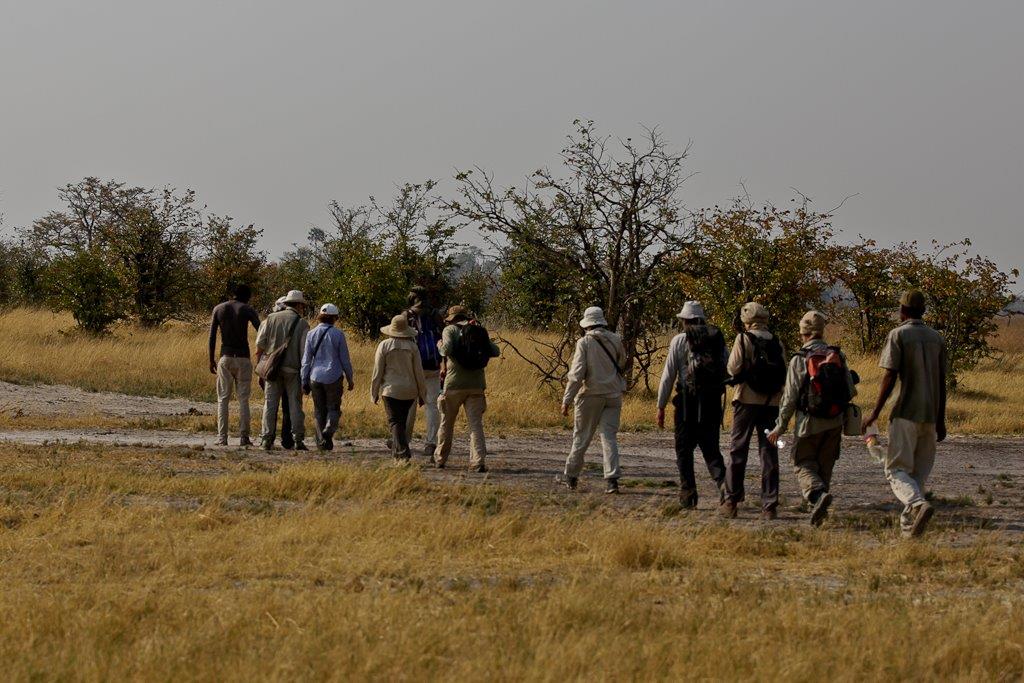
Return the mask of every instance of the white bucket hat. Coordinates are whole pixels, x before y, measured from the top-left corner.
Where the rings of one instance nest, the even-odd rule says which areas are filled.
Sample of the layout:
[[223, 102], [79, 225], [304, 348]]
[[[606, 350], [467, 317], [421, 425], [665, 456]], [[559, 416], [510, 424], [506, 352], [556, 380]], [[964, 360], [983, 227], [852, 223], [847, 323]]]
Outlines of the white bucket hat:
[[580, 327], [584, 329], [597, 326], [603, 326], [607, 327], [608, 324], [605, 318], [603, 311], [600, 307], [594, 306], [586, 309], [582, 318], [579, 322]]
[[284, 298], [283, 304], [308, 304], [307, 300], [306, 300], [302, 291], [298, 290], [290, 290]]
[[705, 312], [700, 301], [687, 301], [680, 312], [676, 317], [680, 319], [702, 319], [706, 318]]
[[393, 317], [390, 325], [380, 328], [383, 334], [390, 337], [401, 338], [413, 338], [417, 336], [418, 332], [409, 325], [408, 318], [405, 314], [400, 314]]
[[326, 303], [321, 306], [319, 313], [323, 315], [336, 316], [340, 315], [340, 312], [337, 306], [332, 303]]

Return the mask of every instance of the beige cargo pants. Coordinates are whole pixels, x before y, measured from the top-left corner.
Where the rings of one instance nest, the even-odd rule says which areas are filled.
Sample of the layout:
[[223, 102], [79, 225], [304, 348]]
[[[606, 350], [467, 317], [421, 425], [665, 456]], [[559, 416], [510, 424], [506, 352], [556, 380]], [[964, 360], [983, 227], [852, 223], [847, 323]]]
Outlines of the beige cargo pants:
[[486, 410], [486, 399], [484, 390], [474, 389], [464, 390], [445, 390], [438, 396], [437, 403], [440, 415], [439, 440], [436, 461], [440, 464], [445, 464], [452, 450], [455, 423], [460, 410], [464, 406], [470, 435], [470, 465], [474, 467], [485, 463], [486, 449], [483, 425], [483, 416]]

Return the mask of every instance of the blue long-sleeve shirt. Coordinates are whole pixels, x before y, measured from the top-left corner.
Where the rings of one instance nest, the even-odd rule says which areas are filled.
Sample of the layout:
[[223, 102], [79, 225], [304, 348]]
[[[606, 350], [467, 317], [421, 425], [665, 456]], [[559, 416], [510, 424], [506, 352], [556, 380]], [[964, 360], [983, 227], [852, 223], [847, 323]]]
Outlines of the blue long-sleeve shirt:
[[[323, 384], [329, 384], [339, 381], [343, 374], [350, 384], [354, 376], [346, 339], [342, 331], [332, 325], [322, 323], [307, 335], [301, 368], [301, 378], [304, 385], [313, 381]], [[313, 350], [317, 348], [315, 359], [313, 355]]]

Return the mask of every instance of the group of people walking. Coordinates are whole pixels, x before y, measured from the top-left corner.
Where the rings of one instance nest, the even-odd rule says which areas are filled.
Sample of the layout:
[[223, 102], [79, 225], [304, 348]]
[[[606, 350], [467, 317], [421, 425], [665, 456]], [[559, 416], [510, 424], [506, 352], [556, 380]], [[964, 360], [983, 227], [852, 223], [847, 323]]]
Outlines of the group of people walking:
[[[899, 522], [904, 535], [916, 536], [924, 532], [934, 511], [924, 496], [938, 442], [945, 438], [946, 347], [942, 336], [923, 322], [925, 296], [915, 289], [900, 298], [900, 324], [889, 333], [879, 362], [885, 374], [874, 408], [865, 419], [853, 401], [859, 380], [842, 351], [825, 340], [827, 317], [819, 311], [808, 311], [798, 324], [802, 347], [791, 355], [769, 327], [770, 312], [759, 302], [748, 302], [740, 311], [741, 326], [730, 349], [721, 330], [709, 323], [701, 302], [687, 301], [677, 316], [683, 328], [670, 342], [657, 394], [657, 425], [665, 427], [667, 405], [672, 402], [680, 506], [691, 509], [699, 504], [693, 455], [698, 447], [718, 493], [719, 513], [733, 519], [746, 498], [745, 478], [750, 446], [756, 437], [761, 464], [761, 516], [770, 521], [778, 517], [781, 439], [793, 421], [792, 465], [814, 526], [826, 520], [832, 500], [831, 483], [844, 435], [854, 436], [873, 426], [898, 383], [901, 389], [890, 419], [888, 451], [884, 458], [885, 476], [903, 507]], [[256, 328], [256, 371], [265, 392], [261, 445], [273, 449], [279, 405], [283, 414], [282, 446], [305, 451], [302, 395], [313, 396], [316, 447], [330, 451], [340, 422], [343, 388], [354, 389], [354, 375], [345, 336], [337, 326], [338, 308], [324, 303], [312, 332], [305, 318], [307, 303], [301, 291], [288, 292], [263, 323], [248, 302], [252, 292], [240, 285], [232, 298], [214, 308], [210, 331], [210, 370], [217, 375], [219, 442], [227, 445], [229, 401], [234, 390], [240, 401], [241, 445], [250, 445], [248, 401], [253, 370], [248, 345], [248, 325]], [[483, 417], [486, 410], [486, 366], [500, 351], [467, 308], [452, 305], [443, 316], [420, 287], [409, 293], [408, 308], [380, 330], [383, 337], [376, 350], [369, 394], [375, 404], [383, 401], [390, 432], [388, 444], [395, 461], [406, 462], [412, 457], [410, 442], [419, 406], [425, 409], [424, 457], [444, 469], [451, 453], [456, 417], [464, 410], [470, 434], [470, 465], [476, 472], [487, 472]], [[617, 438], [628, 369], [628, 354], [600, 307], [590, 307], [584, 313], [561, 404], [562, 415], [573, 413], [573, 436], [561, 482], [571, 490], [577, 489], [585, 454], [596, 434], [600, 436], [606, 493], [618, 494], [621, 471]], [[719, 447], [726, 391], [732, 386], [731, 445], [726, 458]], [[215, 358], [218, 330], [222, 339], [220, 359]]]

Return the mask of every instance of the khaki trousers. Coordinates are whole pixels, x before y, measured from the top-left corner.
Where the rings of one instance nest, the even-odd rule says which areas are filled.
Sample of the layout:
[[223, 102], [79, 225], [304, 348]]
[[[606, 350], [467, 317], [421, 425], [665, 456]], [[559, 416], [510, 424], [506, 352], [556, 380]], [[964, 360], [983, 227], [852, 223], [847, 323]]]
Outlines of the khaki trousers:
[[287, 398], [287, 404], [290, 417], [293, 437], [296, 444], [304, 441], [304, 422], [305, 418], [302, 400], [301, 381], [299, 371], [292, 368], [283, 368], [279, 370], [277, 379], [266, 382], [265, 391], [265, 401], [262, 425], [262, 439], [264, 443], [274, 444], [278, 407], [281, 403], [283, 395]]
[[574, 408], [574, 429], [572, 445], [565, 467], [565, 476], [578, 478], [583, 468], [585, 454], [596, 432], [600, 429], [603, 459], [604, 479], [616, 479], [621, 476], [617, 441], [622, 405], [622, 396], [609, 397], [581, 395], [576, 398]]
[[[440, 420], [440, 414], [437, 400], [441, 390], [439, 374], [435, 373], [425, 375], [426, 385], [426, 400], [423, 407], [426, 423], [424, 438], [425, 446], [436, 446]], [[413, 405], [409, 412], [406, 424], [406, 435], [410, 441], [413, 437], [417, 413], [417, 402], [414, 401]]]
[[228, 437], [229, 425], [229, 406], [233, 391], [237, 391], [239, 406], [239, 414], [240, 436], [244, 439], [250, 436], [251, 421], [249, 404], [253, 371], [251, 360], [247, 357], [222, 356], [217, 365], [217, 377], [216, 384], [218, 403], [217, 423], [219, 440], [226, 441]]
[[926, 484], [934, 465], [937, 440], [935, 423], [919, 423], [901, 418], [894, 418], [889, 424], [889, 446], [885, 464], [885, 475], [895, 495], [904, 506], [900, 521], [903, 529], [911, 528], [913, 519], [912, 509], [923, 502]]
[[796, 438], [792, 450], [794, 469], [804, 498], [813, 504], [822, 493], [829, 491], [835, 462], [839, 459], [843, 427], [839, 426], [825, 431]]
[[486, 410], [486, 398], [483, 390], [470, 389], [468, 390], [446, 390], [438, 396], [437, 403], [440, 414], [439, 441], [436, 459], [441, 464], [446, 463], [452, 448], [455, 422], [460, 409], [464, 406], [470, 434], [470, 466], [476, 466], [484, 463], [486, 452], [483, 424], [483, 416]]

